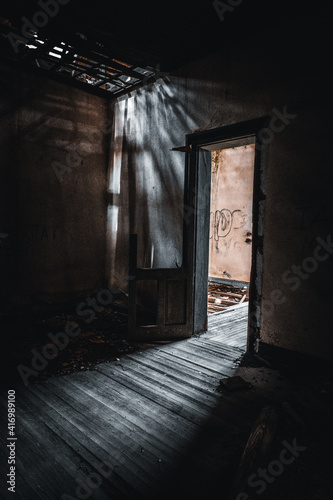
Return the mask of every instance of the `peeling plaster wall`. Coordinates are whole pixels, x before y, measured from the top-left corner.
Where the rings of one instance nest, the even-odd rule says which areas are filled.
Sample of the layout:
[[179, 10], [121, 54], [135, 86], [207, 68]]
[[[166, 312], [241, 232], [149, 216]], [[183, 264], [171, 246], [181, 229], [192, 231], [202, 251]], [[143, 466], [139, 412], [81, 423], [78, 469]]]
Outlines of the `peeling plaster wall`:
[[[170, 148], [184, 141], [182, 124], [174, 123], [174, 130], [162, 129], [169, 114], [173, 115], [172, 90], [167, 86], [161, 86], [157, 96], [148, 90], [136, 93], [133, 97], [121, 98], [115, 105], [115, 122], [114, 139], [110, 154], [110, 165], [107, 188], [112, 200], [108, 208], [108, 245], [107, 266], [110, 282], [126, 290], [128, 275], [128, 234], [138, 233], [138, 266], [143, 267], [176, 267], [182, 264], [182, 235], [183, 207], [182, 202], [184, 178], [184, 156], [178, 153], [170, 153]], [[144, 303], [153, 300], [153, 291], [145, 298], [141, 296]]]
[[212, 158], [211, 198], [210, 227], [209, 270], [210, 277], [249, 282], [251, 269], [253, 183], [255, 148], [253, 144], [239, 147], [213, 151]]
[[330, 58], [324, 52], [325, 44], [315, 48], [316, 28], [312, 20], [310, 26], [290, 26], [219, 52], [186, 66], [170, 76], [169, 81], [160, 80], [153, 86], [119, 99], [115, 106], [115, 134], [110, 161], [108, 187], [113, 196], [108, 211], [107, 273], [110, 281], [126, 288], [129, 231], [138, 233], [139, 265], [159, 267], [173, 267], [181, 264], [182, 248], [184, 153], [170, 151], [173, 147], [185, 145], [185, 135], [268, 115], [272, 118], [268, 129], [263, 134], [268, 146], [264, 155], [265, 174], [264, 187], [266, 194], [265, 223], [261, 230], [264, 241], [264, 256], [259, 258], [263, 265], [261, 332], [261, 340], [269, 344], [333, 360], [331, 325], [332, 255], [318, 264], [318, 269], [297, 280], [291, 281], [290, 270], [312, 256], [319, 236], [325, 240], [332, 231], [333, 203], [328, 180], [332, 165], [332, 150], [330, 144], [332, 105], [327, 77]]
[[1, 117], [0, 154], [1, 176], [1, 210], [0, 233], [8, 235], [0, 242], [1, 280], [1, 309], [7, 312], [42, 307], [49, 303], [68, 298], [79, 291], [100, 287], [104, 279], [106, 214], [105, 203], [105, 191], [107, 156], [106, 135], [102, 128], [106, 119], [107, 107], [104, 100], [49, 80], [21, 73], [1, 67]]

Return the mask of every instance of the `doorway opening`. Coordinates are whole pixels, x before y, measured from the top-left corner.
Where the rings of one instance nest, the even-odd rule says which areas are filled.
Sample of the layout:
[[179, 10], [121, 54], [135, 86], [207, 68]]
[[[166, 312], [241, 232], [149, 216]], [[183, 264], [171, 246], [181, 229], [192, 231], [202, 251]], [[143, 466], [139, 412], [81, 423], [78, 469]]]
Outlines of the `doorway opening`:
[[[222, 149], [215, 149], [222, 146], [215, 145], [212, 151], [211, 168], [210, 215], [208, 282], [208, 304], [207, 311], [208, 315], [219, 313], [243, 304], [248, 306], [252, 258], [252, 238], [253, 226], [252, 221], [253, 205], [253, 188], [255, 153], [254, 139], [249, 138], [246, 144], [240, 144], [233, 141], [225, 142]], [[244, 340], [246, 344], [247, 331]]]
[[[242, 122], [188, 135], [185, 143], [191, 147], [187, 165], [187, 187], [185, 191], [185, 206], [192, 208], [195, 214], [193, 224], [187, 226], [185, 233], [189, 242], [188, 264], [193, 273], [193, 333], [197, 334], [209, 330], [210, 333], [228, 330], [228, 336], [234, 328], [234, 323], [228, 320], [231, 314], [238, 323], [238, 315], [242, 316], [242, 341], [248, 353], [256, 350], [260, 333], [262, 281], [263, 265], [263, 235], [265, 204], [265, 167], [266, 149], [262, 134], [268, 122], [268, 116], [256, 119]], [[227, 286], [240, 287], [234, 294], [233, 298], [243, 302], [208, 315], [208, 281], [213, 281], [223, 294]], [[228, 302], [224, 295], [214, 297], [214, 303], [223, 306], [222, 301]], [[213, 249], [216, 254], [215, 259], [208, 259]], [[220, 189], [223, 197], [217, 196]], [[219, 166], [220, 159], [223, 167]], [[221, 187], [215, 190], [220, 183]]]
[[[262, 272], [263, 268], [263, 221], [265, 200], [264, 183], [265, 164], [262, 131], [267, 125], [268, 118], [264, 117], [219, 128], [187, 135], [185, 147], [174, 149], [186, 152], [184, 183], [183, 226], [183, 257], [181, 266], [169, 268], [140, 268], [137, 264], [137, 234], [131, 234], [129, 241], [129, 338], [137, 340], [166, 340], [186, 338], [208, 331], [208, 282], [210, 276], [218, 286], [228, 285], [245, 287], [247, 294], [241, 302], [228, 309], [233, 311], [246, 305], [247, 309], [244, 315], [244, 347], [250, 352], [256, 349], [260, 333]], [[156, 288], [157, 318], [153, 325], [137, 325], [136, 304], [137, 282], [154, 280], [158, 283]], [[219, 201], [215, 209], [211, 209], [212, 173], [212, 154], [217, 158], [221, 156], [235, 161], [227, 163], [229, 188], [221, 189], [230, 196]], [[218, 273], [214, 268], [214, 261], [209, 263], [210, 235], [219, 254], [229, 253], [234, 261], [217, 262]], [[235, 291], [232, 299], [242, 299], [244, 294], [240, 298]], [[213, 221], [213, 230], [211, 235], [209, 220]], [[218, 318], [218, 312], [209, 316]], [[220, 311], [226, 316], [230, 312]]]

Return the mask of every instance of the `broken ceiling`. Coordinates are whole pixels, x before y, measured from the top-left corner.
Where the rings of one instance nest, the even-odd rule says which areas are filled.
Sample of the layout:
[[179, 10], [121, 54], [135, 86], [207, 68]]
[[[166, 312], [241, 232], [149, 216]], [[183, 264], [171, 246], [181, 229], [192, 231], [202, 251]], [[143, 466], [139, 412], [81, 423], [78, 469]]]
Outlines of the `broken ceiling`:
[[119, 2], [100, 0], [85, 2], [77, 0], [36, 0], [28, 1], [15, 0], [10, 2], [2, 2], [0, 13], [0, 62], [17, 66], [23, 69], [42, 73], [49, 77], [89, 91], [106, 98], [115, 98], [134, 89], [152, 82], [188, 62], [218, 50], [223, 46], [253, 35], [284, 21], [292, 15], [290, 5], [286, 11], [281, 3], [275, 6], [264, 1], [244, 0], [211, 1], [205, 0], [154, 2], [150, 0]]

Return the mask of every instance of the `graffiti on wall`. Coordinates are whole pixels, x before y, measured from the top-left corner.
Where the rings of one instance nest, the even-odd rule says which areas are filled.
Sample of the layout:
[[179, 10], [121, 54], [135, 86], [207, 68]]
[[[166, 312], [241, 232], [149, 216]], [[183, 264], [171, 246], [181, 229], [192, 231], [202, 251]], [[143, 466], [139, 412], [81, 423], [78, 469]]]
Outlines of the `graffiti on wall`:
[[228, 236], [232, 231], [242, 228], [248, 222], [248, 218], [247, 214], [238, 209], [232, 211], [228, 209], [224, 208], [224, 209], [215, 211], [210, 213], [211, 232], [210, 239], [214, 239], [217, 243], [220, 238], [224, 238]]

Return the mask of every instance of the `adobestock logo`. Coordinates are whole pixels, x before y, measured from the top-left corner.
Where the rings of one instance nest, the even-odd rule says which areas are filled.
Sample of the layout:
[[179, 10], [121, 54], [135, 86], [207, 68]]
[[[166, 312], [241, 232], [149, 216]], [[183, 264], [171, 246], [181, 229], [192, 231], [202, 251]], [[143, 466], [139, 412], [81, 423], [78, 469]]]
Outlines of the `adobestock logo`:
[[39, 0], [38, 3], [42, 10], [36, 11], [33, 15], [31, 20], [24, 16], [20, 19], [23, 23], [21, 30], [21, 36], [11, 31], [8, 35], [8, 38], [15, 53], [18, 54], [19, 50], [18, 48], [21, 42], [28, 44], [38, 31], [38, 29], [43, 28], [48, 24], [50, 18], [54, 18], [59, 13], [60, 5], [64, 5], [68, 4], [70, 0]]
[[274, 138], [275, 134], [282, 132], [289, 125], [291, 121], [298, 117], [296, 114], [292, 114], [287, 111], [287, 106], [285, 105], [280, 112], [277, 108], [273, 108], [272, 113], [268, 126], [263, 128], [259, 131], [258, 135], [259, 143], [257, 140], [255, 147], [260, 151], [266, 146], [272, 142]]
[[[321, 262], [324, 262], [333, 256], [333, 245], [332, 236], [330, 233], [326, 238], [326, 242], [322, 237], [318, 236], [315, 241], [319, 244], [315, 248], [312, 255], [305, 257], [299, 265], [293, 264], [290, 269], [284, 271], [281, 277], [282, 284], [289, 286], [289, 290], [293, 292], [299, 289], [305, 280], [309, 279], [310, 275], [316, 272]], [[282, 288], [273, 289], [268, 298], [263, 299], [261, 305], [261, 311], [265, 314], [266, 318], [272, 315], [276, 307], [287, 301], [287, 296]], [[251, 326], [255, 326], [256, 324], [257, 313], [253, 311], [250, 315], [250, 322]]]
[[110, 477], [113, 471], [113, 468], [111, 464], [107, 462], [101, 462], [97, 468], [98, 472], [92, 472], [83, 480], [79, 478], [76, 478], [76, 482], [77, 484], [75, 492], [75, 497], [66, 493], [61, 496], [61, 500], [84, 500], [90, 497], [94, 492], [94, 490], [98, 489], [102, 484], [104, 479]]
[[[284, 471], [286, 466], [294, 463], [301, 453], [307, 449], [306, 447], [298, 445], [295, 438], [290, 445], [285, 439], [282, 443], [284, 447], [280, 453], [278, 459], [271, 461], [266, 468], [259, 467], [256, 472], [252, 474], [248, 477], [247, 484], [250, 488], [255, 488], [255, 493], [259, 495], [265, 492], [268, 484], [272, 484]], [[235, 500], [251, 500], [251, 498], [247, 492], [242, 492], [237, 495]]]
[[221, 22], [225, 21], [225, 14], [228, 13], [232, 13], [235, 9], [237, 7], [244, 1], [242, 0], [227, 0], [227, 2], [223, 2], [220, 0], [214, 0], [212, 4]]
[[[32, 355], [30, 366], [19, 364], [17, 369], [23, 381], [25, 386], [28, 386], [30, 377], [35, 377], [48, 366], [49, 362], [57, 357], [60, 351], [66, 348], [71, 338], [75, 337], [81, 333], [81, 329], [78, 324], [72, 321], [68, 321], [65, 326], [64, 330], [54, 334], [50, 332], [47, 337], [52, 341], [44, 345], [40, 352], [34, 348], [30, 351]], [[97, 292], [96, 297], [89, 297], [83, 302], [78, 305], [76, 309], [76, 314], [81, 317], [86, 317], [85, 323], [91, 323], [96, 316], [96, 312], [104, 311], [104, 307], [112, 304], [114, 294], [122, 293], [119, 289], [115, 288], [110, 289], [102, 289]]]
[[332, 256], [333, 252], [333, 245], [332, 236], [330, 233], [327, 237], [325, 242], [322, 237], [317, 237], [316, 240], [318, 244], [313, 252], [313, 256], [309, 256], [303, 259], [301, 265], [293, 265], [290, 270], [285, 271], [282, 277], [283, 283], [290, 285], [290, 290], [293, 291], [297, 290], [300, 286], [302, 281], [308, 279], [310, 275], [315, 272], [318, 268], [320, 262], [324, 262]]

